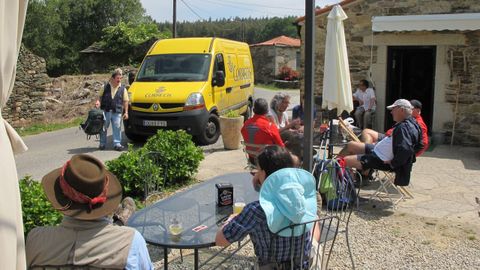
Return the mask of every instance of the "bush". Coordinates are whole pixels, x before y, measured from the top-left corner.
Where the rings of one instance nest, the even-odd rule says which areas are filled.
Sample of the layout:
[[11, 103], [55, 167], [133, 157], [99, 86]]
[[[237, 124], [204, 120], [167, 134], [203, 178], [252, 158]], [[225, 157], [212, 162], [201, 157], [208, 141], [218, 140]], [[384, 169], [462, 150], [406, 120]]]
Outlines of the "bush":
[[278, 78], [281, 80], [289, 81], [293, 81], [298, 80], [299, 76], [299, 73], [291, 68], [287, 66], [282, 66], [279, 72]]
[[63, 215], [52, 207], [51, 203], [47, 199], [42, 187], [40, 183], [33, 180], [30, 176], [26, 176], [19, 181], [23, 214], [23, 219], [25, 235], [27, 235], [30, 230], [38, 226], [56, 225], [60, 223]]
[[235, 110], [228, 110], [225, 114], [221, 115], [228, 118], [235, 118], [240, 116], [239, 112]]
[[192, 179], [198, 169], [200, 162], [204, 158], [202, 149], [198, 147], [193, 143], [189, 134], [182, 130], [176, 131], [169, 131], [159, 130], [156, 135], [148, 139], [145, 145], [141, 149], [133, 150], [130, 146], [128, 152], [123, 153], [119, 158], [106, 163], [107, 168], [119, 178], [124, 188], [124, 196], [130, 196], [136, 199], [143, 199], [145, 183], [145, 178], [149, 184], [156, 186], [160, 189], [172, 187]]

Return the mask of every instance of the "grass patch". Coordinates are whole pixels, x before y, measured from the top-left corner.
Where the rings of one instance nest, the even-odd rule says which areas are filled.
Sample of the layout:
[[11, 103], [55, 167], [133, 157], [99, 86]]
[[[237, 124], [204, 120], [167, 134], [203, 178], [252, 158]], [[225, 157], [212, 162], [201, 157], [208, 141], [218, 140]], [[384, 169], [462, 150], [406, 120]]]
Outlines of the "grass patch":
[[68, 122], [56, 123], [36, 123], [26, 127], [16, 128], [17, 133], [21, 136], [25, 136], [39, 134], [44, 132], [48, 132], [62, 129], [71, 127], [78, 126], [84, 121], [84, 117], [79, 117]]
[[270, 90], [277, 91], [282, 91], [295, 90], [299, 90], [297, 89], [288, 89], [280, 88], [276, 86], [273, 84], [255, 84], [256, 87]]
[[476, 240], [476, 239], [475, 235], [470, 235], [466, 237], [468, 238], [467, 239], [472, 241]]

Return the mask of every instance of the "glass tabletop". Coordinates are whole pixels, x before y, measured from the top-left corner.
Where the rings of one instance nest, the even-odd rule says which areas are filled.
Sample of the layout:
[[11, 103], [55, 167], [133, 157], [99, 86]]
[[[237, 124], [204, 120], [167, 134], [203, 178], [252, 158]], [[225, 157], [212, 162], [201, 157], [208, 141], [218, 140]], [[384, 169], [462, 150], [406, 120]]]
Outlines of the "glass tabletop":
[[[248, 203], [258, 200], [258, 193], [254, 189], [251, 182], [252, 176], [247, 172], [221, 175], [204, 182], [195, 185], [185, 190], [136, 212], [128, 221], [128, 226], [135, 228], [141, 233], [149, 244], [169, 248], [194, 248], [207, 247], [215, 245], [215, 236], [218, 229], [222, 226], [223, 222], [233, 211], [232, 206], [226, 206], [218, 207], [216, 203], [217, 191], [215, 184], [220, 183], [231, 183], [233, 186], [233, 201], [241, 197], [243, 202]], [[178, 236], [171, 233], [172, 224], [181, 224], [182, 230]], [[205, 229], [197, 231], [193, 229], [205, 225]]]

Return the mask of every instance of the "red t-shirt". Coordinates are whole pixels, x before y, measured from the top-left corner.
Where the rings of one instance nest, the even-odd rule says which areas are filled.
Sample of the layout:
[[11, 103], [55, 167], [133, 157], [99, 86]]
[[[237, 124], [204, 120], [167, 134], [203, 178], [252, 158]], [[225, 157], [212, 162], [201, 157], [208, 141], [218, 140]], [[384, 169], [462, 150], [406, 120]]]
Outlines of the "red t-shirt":
[[[424, 147], [423, 149], [419, 151], [416, 155], [417, 157], [424, 153], [428, 148], [429, 144], [428, 131], [427, 127], [420, 114], [416, 117], [414, 117], [417, 122], [419, 125], [422, 131], [422, 140]], [[388, 129], [385, 134], [387, 136], [391, 136], [393, 131], [393, 128]]]
[[284, 144], [280, 136], [279, 131], [275, 124], [269, 121], [269, 119], [264, 115], [255, 115], [246, 121], [245, 122], [241, 130], [242, 137], [246, 143], [260, 144], [274, 145], [278, 145], [284, 147]]

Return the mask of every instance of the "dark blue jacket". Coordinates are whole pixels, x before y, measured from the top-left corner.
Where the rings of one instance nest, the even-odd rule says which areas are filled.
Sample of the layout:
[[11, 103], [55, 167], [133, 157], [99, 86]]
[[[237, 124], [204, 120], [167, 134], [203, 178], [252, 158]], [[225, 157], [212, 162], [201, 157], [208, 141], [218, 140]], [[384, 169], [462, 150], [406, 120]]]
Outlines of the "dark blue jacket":
[[120, 86], [112, 100], [112, 94], [111, 87], [109, 83], [107, 83], [104, 88], [104, 90], [103, 94], [101, 98], [101, 109], [107, 112], [111, 111], [115, 113], [122, 113], [123, 111], [123, 99], [125, 88], [123, 85]]
[[415, 157], [415, 153], [421, 145], [421, 129], [413, 117], [409, 117], [401, 122], [395, 124], [393, 128], [392, 139], [393, 154], [394, 158], [391, 162], [391, 166], [396, 175], [395, 176], [395, 185], [406, 186], [410, 183], [410, 177], [413, 163], [416, 161]]

